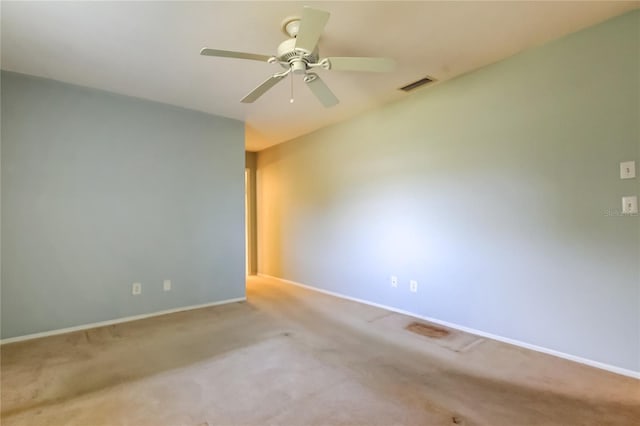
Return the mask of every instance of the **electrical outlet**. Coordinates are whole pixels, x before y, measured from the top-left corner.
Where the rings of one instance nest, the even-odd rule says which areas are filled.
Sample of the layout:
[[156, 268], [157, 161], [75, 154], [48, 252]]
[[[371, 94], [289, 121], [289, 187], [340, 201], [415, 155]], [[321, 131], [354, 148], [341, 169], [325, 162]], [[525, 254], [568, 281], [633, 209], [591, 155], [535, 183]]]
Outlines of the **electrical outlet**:
[[415, 280], [410, 280], [410, 291], [415, 293], [416, 292], [418, 291], [418, 282]]
[[141, 283], [135, 282], [137, 283], [133, 283], [132, 288], [132, 295], [140, 295], [142, 292], [142, 287]]
[[164, 280], [163, 283], [163, 290], [166, 291], [170, 291], [172, 287], [171, 286], [171, 280]]
[[395, 276], [391, 276], [390, 278], [390, 282], [392, 287], [397, 288], [398, 286], [398, 278]]

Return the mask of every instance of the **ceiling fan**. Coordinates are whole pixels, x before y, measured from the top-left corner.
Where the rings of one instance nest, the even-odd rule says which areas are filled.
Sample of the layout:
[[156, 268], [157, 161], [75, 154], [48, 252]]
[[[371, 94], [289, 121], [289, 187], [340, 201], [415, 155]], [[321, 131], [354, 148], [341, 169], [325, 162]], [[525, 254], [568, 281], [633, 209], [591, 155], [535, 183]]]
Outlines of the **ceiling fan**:
[[[301, 17], [289, 18], [283, 22], [282, 29], [290, 38], [281, 43], [278, 47], [276, 56], [204, 48], [200, 51], [200, 55], [255, 60], [272, 64], [279, 63], [285, 71], [275, 73], [243, 98], [240, 102], [247, 103], [252, 103], [290, 74], [302, 75], [304, 81], [311, 91], [325, 107], [332, 107], [340, 102], [328, 87], [313, 70], [317, 68], [326, 70], [349, 71], [384, 72], [392, 71], [395, 66], [395, 61], [389, 58], [367, 57], [332, 57], [320, 58], [318, 47], [318, 40], [328, 20], [330, 14], [325, 11], [305, 6]], [[290, 102], [294, 102], [292, 96]]]

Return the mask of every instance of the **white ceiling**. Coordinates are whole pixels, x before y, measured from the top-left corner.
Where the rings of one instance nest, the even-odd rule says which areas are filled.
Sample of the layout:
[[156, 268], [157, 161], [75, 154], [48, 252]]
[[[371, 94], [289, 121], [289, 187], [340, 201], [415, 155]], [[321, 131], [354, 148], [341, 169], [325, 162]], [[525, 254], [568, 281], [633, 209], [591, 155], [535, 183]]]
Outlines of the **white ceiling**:
[[[638, 7], [640, 2], [382, 2], [376, 1], [328, 2], [17, 2], [1, 1], [1, 66], [5, 69], [176, 105], [245, 121], [247, 125], [246, 147], [250, 150], [259, 150], [409, 95], [396, 89], [427, 75], [443, 81]], [[286, 79], [253, 104], [241, 104], [239, 100], [271, 74], [281, 70], [279, 66], [253, 61], [199, 56], [199, 49], [206, 47], [272, 55], [285, 37], [279, 27], [285, 17], [300, 14], [303, 4], [330, 11], [331, 16], [320, 41], [320, 56], [384, 56], [397, 59], [397, 70], [388, 74], [318, 71], [342, 103], [330, 109], [323, 108], [299, 79], [295, 81], [295, 103], [289, 104], [290, 83]]]

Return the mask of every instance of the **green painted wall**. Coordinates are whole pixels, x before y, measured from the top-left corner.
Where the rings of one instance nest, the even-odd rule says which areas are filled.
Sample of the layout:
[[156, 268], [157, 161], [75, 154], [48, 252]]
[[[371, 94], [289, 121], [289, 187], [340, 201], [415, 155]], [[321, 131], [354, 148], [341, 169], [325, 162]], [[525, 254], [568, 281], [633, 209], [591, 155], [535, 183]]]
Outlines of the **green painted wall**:
[[[640, 368], [640, 226], [638, 216], [620, 217], [622, 195], [640, 195], [639, 180], [619, 180], [619, 161], [640, 160], [640, 12], [635, 11], [442, 84], [413, 93], [408, 99], [258, 153], [259, 272], [295, 281], [637, 372]], [[389, 276], [398, 275], [401, 284], [396, 290], [389, 285]], [[408, 292], [410, 279], [419, 281], [418, 294]]]
[[[1, 76], [2, 96], [2, 285], [2, 339], [11, 337], [244, 296], [244, 123], [166, 105], [3, 71]], [[142, 295], [131, 296], [132, 282], [142, 282]], [[172, 279], [173, 289], [169, 293], [162, 290], [163, 279]]]

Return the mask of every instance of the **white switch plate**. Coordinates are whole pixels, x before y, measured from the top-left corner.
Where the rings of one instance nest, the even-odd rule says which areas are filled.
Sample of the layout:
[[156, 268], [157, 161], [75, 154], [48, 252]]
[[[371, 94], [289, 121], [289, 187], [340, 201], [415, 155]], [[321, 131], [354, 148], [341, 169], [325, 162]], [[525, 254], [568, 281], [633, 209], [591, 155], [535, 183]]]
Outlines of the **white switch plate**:
[[415, 293], [416, 292], [418, 291], [418, 285], [417, 281], [413, 280], [410, 280], [410, 291]]
[[621, 162], [620, 165], [620, 178], [623, 179], [628, 179], [635, 178], [636, 176], [635, 165], [635, 161], [629, 161], [625, 162]]
[[138, 282], [132, 284], [132, 295], [140, 295], [142, 291], [142, 287], [141, 283], [136, 283]]
[[638, 212], [638, 205], [637, 196], [624, 196], [626, 197], [622, 197], [622, 208], [623, 214], [637, 214]]
[[166, 291], [170, 291], [171, 289], [171, 280], [164, 280], [163, 283], [163, 290]]
[[397, 288], [398, 284], [398, 278], [395, 276], [391, 276], [390, 281], [392, 287]]

